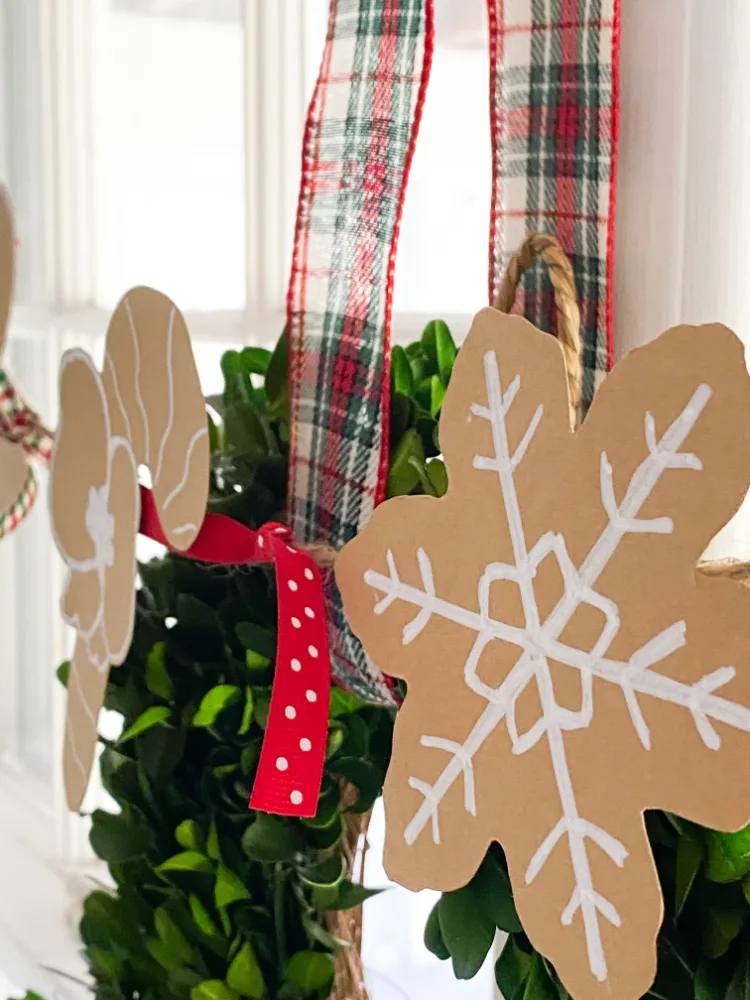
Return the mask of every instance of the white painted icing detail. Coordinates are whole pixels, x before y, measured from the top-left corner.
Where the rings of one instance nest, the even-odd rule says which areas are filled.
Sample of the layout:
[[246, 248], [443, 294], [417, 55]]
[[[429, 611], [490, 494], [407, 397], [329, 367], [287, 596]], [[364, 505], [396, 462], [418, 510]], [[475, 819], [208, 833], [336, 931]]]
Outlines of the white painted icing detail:
[[[515, 754], [522, 754], [546, 738], [563, 815], [533, 854], [526, 873], [526, 882], [531, 884], [561, 840], [568, 844], [575, 885], [560, 918], [568, 926], [580, 912], [592, 974], [602, 982], [608, 975], [599, 922], [601, 916], [617, 928], [621, 919], [615, 907], [594, 890], [586, 843], [592, 840], [618, 867], [624, 864], [628, 852], [620, 841], [579, 814], [564, 744], [564, 732], [588, 727], [593, 717], [593, 676], [620, 686], [636, 732], [647, 751], [652, 740], [638, 701], [638, 695], [646, 695], [687, 708], [706, 747], [717, 749], [720, 740], [711, 719], [750, 732], [750, 711], [713, 693], [734, 677], [733, 667], [723, 667], [689, 686], [651, 669], [687, 643], [685, 622], [674, 622], [621, 663], [606, 657], [621, 624], [617, 603], [593, 589], [625, 534], [670, 534], [674, 526], [670, 517], [638, 518], [641, 510], [665, 470], [702, 469], [699, 457], [679, 451], [712, 395], [710, 386], [702, 384], [660, 439], [652, 415], [645, 414], [646, 456], [633, 474], [622, 501], [616, 500], [612, 466], [603, 452], [600, 463], [600, 490], [608, 522], [579, 568], [572, 563], [563, 534], [549, 531], [528, 548], [513, 473], [528, 451], [545, 411], [540, 403], [517, 445], [511, 449], [504, 420], [519, 390], [520, 378], [516, 375], [503, 395], [496, 353], [490, 350], [483, 358], [488, 405], [473, 404], [471, 414], [491, 423], [494, 456], [475, 456], [473, 467], [496, 473], [501, 492], [513, 551], [513, 564], [488, 564], [478, 584], [478, 613], [439, 598], [429, 556], [421, 547], [416, 554], [422, 587], [402, 583], [391, 550], [386, 551], [387, 575], [367, 569], [363, 580], [381, 595], [373, 611], [380, 616], [397, 600], [420, 609], [403, 630], [403, 645], [415, 641], [435, 614], [478, 633], [463, 669], [466, 684], [488, 702], [464, 743], [433, 736], [422, 736], [421, 745], [450, 753], [450, 759], [433, 784], [411, 776], [408, 784], [424, 798], [404, 832], [406, 844], [413, 844], [429, 822], [434, 843], [440, 843], [439, 804], [456, 779], [463, 775], [465, 810], [476, 816], [473, 757], [504, 718]], [[575, 649], [560, 641], [560, 636], [581, 604], [600, 610], [604, 622], [592, 650]], [[547, 619], [541, 622], [533, 583], [539, 565], [547, 557], [555, 558], [563, 579], [563, 595]], [[503, 682], [494, 689], [481, 680], [478, 667], [485, 648], [496, 639], [517, 646], [518, 658]], [[524, 627], [513, 626], [491, 617], [490, 590], [498, 579], [517, 584], [524, 612]], [[549, 665], [550, 659], [578, 671], [581, 681], [581, 708], [573, 711], [556, 703]], [[514, 712], [520, 694], [534, 681], [541, 705], [541, 716], [525, 733], [519, 733]]]

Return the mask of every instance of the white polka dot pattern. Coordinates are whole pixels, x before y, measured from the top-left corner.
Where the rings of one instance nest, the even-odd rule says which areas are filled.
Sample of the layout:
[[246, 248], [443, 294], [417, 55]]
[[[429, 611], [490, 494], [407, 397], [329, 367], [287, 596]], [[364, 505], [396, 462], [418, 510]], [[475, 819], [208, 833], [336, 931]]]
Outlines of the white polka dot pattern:
[[258, 533], [266, 540], [262, 559], [273, 559], [276, 569], [279, 628], [274, 679], [267, 727], [250, 802], [250, 808], [278, 814], [311, 817], [316, 813], [327, 740], [330, 673], [327, 627], [320, 573], [308, 553], [290, 547], [290, 536], [287, 529], [265, 526]]

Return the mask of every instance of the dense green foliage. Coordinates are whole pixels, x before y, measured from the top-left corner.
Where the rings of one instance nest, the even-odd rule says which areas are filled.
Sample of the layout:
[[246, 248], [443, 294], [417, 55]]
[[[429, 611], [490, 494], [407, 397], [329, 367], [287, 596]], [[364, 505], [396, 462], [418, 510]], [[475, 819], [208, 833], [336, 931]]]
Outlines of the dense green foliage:
[[[338, 688], [332, 692], [325, 776], [317, 814], [313, 820], [284, 819], [250, 812], [247, 805], [267, 719], [276, 645], [276, 595], [271, 567], [212, 567], [170, 554], [141, 566], [134, 640], [124, 665], [111, 671], [105, 706], [124, 716], [123, 736], [105, 745], [100, 762], [103, 785], [121, 808], [117, 815], [98, 810], [92, 817], [91, 845], [113, 875], [115, 892], [102, 887], [87, 897], [80, 929], [98, 1000], [235, 1000], [240, 997], [298, 1000], [328, 996], [338, 944], [324, 929], [320, 911], [355, 906], [371, 893], [351, 881], [337, 850], [343, 819], [339, 788], [344, 779], [359, 791], [354, 811], [368, 810], [380, 793], [391, 749], [392, 712], [365, 705]], [[255, 347], [223, 356], [224, 393], [211, 401], [212, 474], [210, 507], [252, 527], [283, 516], [289, 441], [286, 337], [282, 337], [273, 355]], [[392, 472], [392, 492], [422, 491], [421, 481], [433, 492], [424, 455], [436, 454], [436, 416], [400, 394], [394, 397], [394, 434], [408, 436], [419, 418], [421, 437], [399, 451]], [[447, 327], [435, 324], [439, 336], [425, 337], [428, 352], [445, 351]]]
[[[338, 785], [345, 778], [360, 791], [355, 809], [367, 810], [379, 794], [389, 757], [393, 718], [389, 711], [366, 706], [338, 689], [332, 693], [325, 778], [317, 816], [310, 822], [249, 813], [247, 803], [266, 723], [275, 654], [275, 590], [272, 570], [261, 567], [210, 567], [169, 555], [142, 567], [134, 642], [125, 664], [111, 673], [106, 704], [125, 717], [123, 737], [105, 747], [100, 763], [104, 784], [122, 810], [118, 815], [94, 813], [91, 840], [95, 852], [108, 864], [117, 889], [94, 891], [86, 901], [81, 932], [99, 1000], [236, 1000], [240, 997], [298, 1000], [328, 996], [337, 942], [323, 929], [321, 909], [354, 906], [369, 893], [351, 882], [335, 849], [343, 827]], [[730, 836], [703, 830], [661, 813], [651, 813], [647, 821], [665, 897], [666, 915], [659, 941], [659, 974], [649, 997], [667, 1000], [750, 1000], [750, 830]], [[213, 461], [210, 507], [253, 527], [282, 515], [286, 491], [288, 414], [286, 338], [282, 337], [273, 355], [254, 347], [224, 355], [225, 392], [209, 401], [218, 418], [211, 421]], [[568, 997], [550, 966], [531, 946], [518, 921], [502, 849], [494, 844], [469, 886], [442, 896], [424, 930], [427, 947], [464, 979], [475, 975], [489, 953], [498, 927], [510, 935], [495, 970], [505, 1000], [554, 1000]], [[457, 351], [445, 323], [433, 322], [418, 343], [393, 350], [389, 495], [445, 493], [448, 478], [440, 456], [437, 419]]]

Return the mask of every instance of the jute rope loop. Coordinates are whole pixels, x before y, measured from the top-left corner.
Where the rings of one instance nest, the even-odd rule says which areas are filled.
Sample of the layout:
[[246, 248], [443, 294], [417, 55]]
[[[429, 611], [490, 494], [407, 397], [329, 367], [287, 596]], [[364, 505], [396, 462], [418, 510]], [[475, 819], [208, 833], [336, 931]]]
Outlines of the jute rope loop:
[[527, 235], [519, 248], [514, 254], [502, 279], [493, 306], [503, 313], [510, 313], [523, 275], [533, 264], [536, 257], [541, 257], [548, 266], [557, 308], [557, 337], [563, 351], [568, 382], [571, 417], [571, 426], [575, 427], [579, 420], [582, 384], [582, 342], [580, 330], [580, 318], [573, 269], [567, 256], [555, 237], [545, 233], [534, 232]]

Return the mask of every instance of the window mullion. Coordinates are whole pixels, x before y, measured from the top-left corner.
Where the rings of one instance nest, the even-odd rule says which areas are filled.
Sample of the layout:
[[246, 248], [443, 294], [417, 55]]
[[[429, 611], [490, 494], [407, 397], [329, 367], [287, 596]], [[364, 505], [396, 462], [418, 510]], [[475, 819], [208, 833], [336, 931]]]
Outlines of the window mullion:
[[46, 75], [44, 81], [45, 102], [44, 130], [49, 156], [44, 160], [48, 165], [46, 181], [50, 206], [50, 224], [47, 230], [51, 256], [52, 302], [65, 307], [79, 307], [92, 301], [94, 280], [93, 261], [92, 108], [92, 52], [91, 35], [95, 4], [88, 0], [44, 0], [44, 42]]
[[281, 316], [284, 310], [299, 181], [300, 147], [306, 95], [304, 91], [304, 0], [288, 0], [283, 4], [270, 4], [257, 0], [248, 0], [245, 11], [246, 199], [246, 235], [247, 247], [246, 300], [248, 313], [262, 317]]

